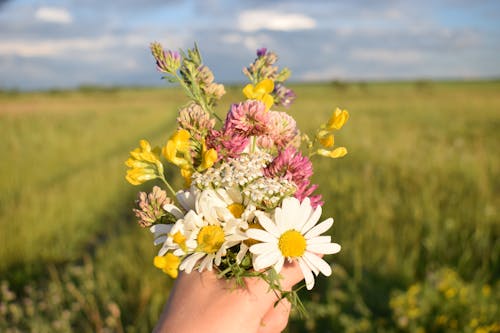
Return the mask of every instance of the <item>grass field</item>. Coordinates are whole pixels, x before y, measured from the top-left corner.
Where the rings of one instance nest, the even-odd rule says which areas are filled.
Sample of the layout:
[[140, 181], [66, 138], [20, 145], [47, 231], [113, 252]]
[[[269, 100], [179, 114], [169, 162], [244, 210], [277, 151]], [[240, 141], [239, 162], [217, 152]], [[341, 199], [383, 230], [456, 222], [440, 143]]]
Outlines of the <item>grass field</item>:
[[[341, 253], [328, 259], [335, 265], [333, 277], [320, 279], [313, 293], [302, 295], [311, 317], [291, 320], [289, 332], [500, 332], [500, 211], [500, 157], [498, 153], [500, 134], [500, 82], [331, 83], [294, 86], [298, 99], [289, 111], [305, 133], [326, 120], [335, 105], [348, 109], [352, 117], [336, 138], [337, 144], [348, 146], [349, 154], [341, 160], [315, 160], [315, 178], [325, 199], [324, 215], [336, 218], [331, 236], [344, 247]], [[94, 331], [139, 332], [150, 331], [168, 295], [171, 280], [151, 265], [155, 251], [150, 235], [136, 225], [130, 210], [137, 191], [153, 186], [132, 187], [124, 181], [124, 160], [142, 137], [158, 145], [163, 145], [175, 127], [176, 108], [184, 101], [179, 89], [160, 89], [82, 89], [77, 91], [33, 93], [0, 92], [0, 135], [5, 153], [0, 166], [0, 331], [28, 331], [39, 332]], [[242, 100], [239, 87], [229, 87], [220, 110], [226, 110], [230, 102]]]

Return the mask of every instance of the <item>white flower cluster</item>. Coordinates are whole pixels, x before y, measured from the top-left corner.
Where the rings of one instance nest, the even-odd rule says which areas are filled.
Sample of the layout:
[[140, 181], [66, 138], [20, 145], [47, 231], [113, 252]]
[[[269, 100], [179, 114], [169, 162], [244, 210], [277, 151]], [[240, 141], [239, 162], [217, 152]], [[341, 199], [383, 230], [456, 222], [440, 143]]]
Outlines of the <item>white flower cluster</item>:
[[243, 201], [247, 203], [252, 203], [258, 206], [273, 208], [277, 206], [285, 196], [290, 196], [296, 191], [297, 187], [293, 182], [283, 179], [265, 177], [263, 170], [272, 159], [271, 155], [261, 150], [251, 154], [243, 154], [237, 158], [227, 160], [216, 167], [209, 168], [202, 173], [198, 172], [192, 176], [192, 184], [201, 190], [223, 188], [221, 189], [240, 188], [245, 199]]
[[243, 195], [256, 205], [271, 208], [278, 206], [280, 202], [284, 197], [291, 196], [296, 190], [296, 186], [294, 183], [284, 179], [276, 178], [270, 178], [262, 177], [257, 179], [253, 182], [248, 184], [242, 191]]
[[263, 169], [272, 159], [271, 155], [261, 151], [250, 154], [243, 154], [237, 158], [229, 159], [221, 163], [220, 166], [206, 170], [202, 173], [194, 173], [192, 177], [192, 184], [201, 189], [214, 188], [231, 188], [235, 186], [243, 187], [256, 179], [263, 177]]

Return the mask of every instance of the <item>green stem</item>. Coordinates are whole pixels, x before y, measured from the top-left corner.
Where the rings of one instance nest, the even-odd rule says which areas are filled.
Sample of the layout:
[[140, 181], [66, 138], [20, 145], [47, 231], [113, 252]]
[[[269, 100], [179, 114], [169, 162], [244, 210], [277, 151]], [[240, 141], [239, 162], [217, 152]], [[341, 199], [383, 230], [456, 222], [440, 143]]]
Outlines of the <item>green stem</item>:
[[172, 193], [174, 199], [178, 198], [176, 196], [176, 191], [174, 191], [174, 190], [169, 183], [165, 178], [164, 175], [161, 175], [160, 178], [165, 184], [170, 192]]

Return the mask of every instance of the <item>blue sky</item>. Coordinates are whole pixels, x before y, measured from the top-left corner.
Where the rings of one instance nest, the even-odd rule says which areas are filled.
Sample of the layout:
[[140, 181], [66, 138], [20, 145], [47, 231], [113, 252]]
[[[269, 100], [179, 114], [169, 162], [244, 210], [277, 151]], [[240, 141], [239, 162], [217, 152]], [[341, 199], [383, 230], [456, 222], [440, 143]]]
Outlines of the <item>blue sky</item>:
[[256, 48], [265, 47], [278, 53], [281, 65], [291, 68], [295, 81], [342, 80], [436, 79], [448, 78], [467, 79], [500, 77], [500, 1], [439, 0], [399, 1], [274, 0], [252, 0], [242, 1], [220, 0], [142, 0], [118, 0], [114, 1], [92, 0], [41, 1], [27, 0], [0, 0], [0, 88], [33, 89], [70, 88], [82, 85], [162, 85], [148, 48], [150, 42], [159, 41], [166, 47], [174, 49], [191, 47], [195, 41], [201, 48], [205, 62], [214, 72], [217, 80], [223, 82], [239, 82], [245, 80], [240, 70], [254, 59]]

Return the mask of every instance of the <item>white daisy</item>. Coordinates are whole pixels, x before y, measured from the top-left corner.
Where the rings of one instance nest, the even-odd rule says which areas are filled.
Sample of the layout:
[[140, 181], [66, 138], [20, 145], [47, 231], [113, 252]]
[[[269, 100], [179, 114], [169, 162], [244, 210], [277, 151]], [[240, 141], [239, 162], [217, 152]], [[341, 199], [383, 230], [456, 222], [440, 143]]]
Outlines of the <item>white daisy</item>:
[[242, 236], [234, 232], [234, 226], [229, 223], [218, 223], [212, 224], [201, 215], [196, 214], [194, 211], [190, 211], [184, 218], [185, 237], [186, 235], [185, 245], [189, 254], [182, 262], [179, 269], [184, 270], [188, 273], [192, 271], [194, 267], [198, 264], [198, 271], [208, 270], [211, 271], [214, 263], [218, 266], [221, 262], [222, 257], [226, 255], [226, 250], [242, 241]]
[[[173, 224], [156, 224], [150, 227], [150, 231], [154, 234], [154, 245], [158, 245], [164, 243], [167, 239], [168, 234], [170, 233], [173, 226]], [[163, 209], [174, 216], [177, 220], [183, 218], [184, 214], [179, 208], [172, 204], [167, 204], [163, 206]], [[162, 256], [162, 253], [157, 255]], [[162, 252], [162, 250], [159, 251]]]
[[281, 207], [276, 208], [272, 219], [259, 211], [255, 213], [263, 230], [251, 228], [246, 231], [248, 237], [261, 242], [250, 247], [250, 252], [254, 254], [253, 261], [253, 269], [260, 270], [273, 266], [279, 274], [286, 258], [290, 261], [297, 260], [305, 279], [307, 290], [313, 289], [314, 283], [314, 276], [320, 272], [327, 276], [332, 274], [330, 265], [317, 254], [333, 254], [339, 252], [341, 248], [339, 244], [331, 243], [331, 236], [319, 236], [333, 225], [333, 219], [329, 218], [321, 223], [317, 224], [322, 212], [320, 205], [314, 211], [308, 198], [304, 199], [301, 204], [297, 198], [290, 197], [284, 199]]
[[[189, 273], [198, 263], [198, 269], [200, 272], [204, 270], [212, 270], [214, 264], [219, 265], [223, 256], [225, 256], [227, 249], [239, 243], [247, 237], [240, 230], [240, 220], [233, 215], [227, 207], [227, 203], [213, 190], [205, 190], [198, 193], [195, 202], [195, 207], [196, 211], [190, 210], [179, 223], [184, 224], [177, 229], [182, 234], [182, 238], [177, 232], [166, 240], [171, 239], [176, 243], [174, 239], [177, 234], [177, 240], [182, 240], [185, 247], [183, 251], [189, 254], [180, 265], [179, 269], [184, 270]], [[174, 254], [181, 253], [178, 249]], [[178, 248], [182, 249], [178, 241]], [[228, 210], [224, 213], [222, 210]]]

